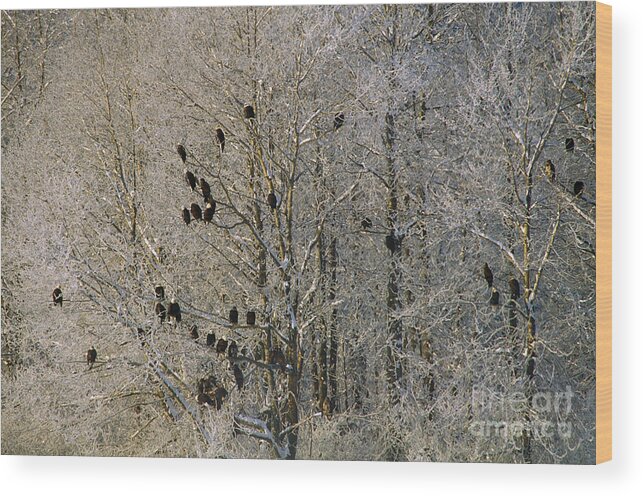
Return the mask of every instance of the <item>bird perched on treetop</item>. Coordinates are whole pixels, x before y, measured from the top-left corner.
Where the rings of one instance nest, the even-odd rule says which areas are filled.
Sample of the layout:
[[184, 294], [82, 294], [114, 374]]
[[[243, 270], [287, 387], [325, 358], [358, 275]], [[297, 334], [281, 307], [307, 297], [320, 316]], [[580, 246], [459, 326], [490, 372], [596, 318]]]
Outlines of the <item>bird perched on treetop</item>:
[[195, 190], [196, 186], [196, 178], [194, 174], [186, 168], [184, 171], [184, 176], [187, 183], [193, 192]]
[[86, 360], [90, 370], [92, 368], [97, 359], [97, 352], [94, 347], [95, 346], [91, 346], [89, 350], [86, 353]]
[[255, 117], [255, 113], [252, 105], [249, 105], [249, 104], [244, 106], [243, 111], [243, 115], [245, 119], [254, 119]]
[[178, 144], [176, 148], [177, 152], [179, 155], [183, 163], [185, 163], [187, 159], [187, 153], [185, 148], [182, 144]]
[[484, 277], [487, 283], [489, 288], [491, 288], [493, 284], [493, 274], [490, 268], [486, 262], [483, 269]]
[[59, 305], [62, 309], [63, 303], [63, 295], [60, 284], [53, 290], [52, 294], [52, 298], [54, 305], [54, 306]]
[[576, 181], [574, 184], [573, 190], [574, 192], [574, 196], [578, 197], [582, 195], [584, 191], [584, 183], [581, 181]]
[[229, 321], [233, 324], [237, 324], [238, 322], [238, 311], [236, 306], [233, 306], [229, 313]]
[[225, 135], [222, 129], [221, 128], [217, 128], [215, 132], [216, 136], [216, 140], [219, 145], [221, 153], [223, 153], [225, 144]]

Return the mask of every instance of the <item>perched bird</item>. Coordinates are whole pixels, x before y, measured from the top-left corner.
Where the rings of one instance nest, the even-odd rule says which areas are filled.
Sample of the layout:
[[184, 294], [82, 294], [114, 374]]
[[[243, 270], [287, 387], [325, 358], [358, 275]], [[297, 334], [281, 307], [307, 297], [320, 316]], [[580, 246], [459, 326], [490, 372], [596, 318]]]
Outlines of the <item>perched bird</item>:
[[200, 405], [205, 405], [214, 406], [215, 402], [213, 398], [209, 395], [203, 392], [202, 392], [197, 395], [197, 403]]
[[187, 183], [193, 192], [195, 190], [196, 186], [196, 178], [194, 174], [186, 168], [184, 172], [185, 172], [184, 176]]
[[335, 114], [334, 118], [333, 125], [335, 131], [342, 127], [345, 121], [345, 116], [343, 112], [340, 112]]
[[332, 415], [332, 405], [330, 399], [326, 396], [323, 401], [322, 404], [322, 412], [325, 417], [330, 420], [330, 419]]
[[246, 323], [249, 325], [255, 325], [256, 319], [256, 313], [253, 311], [248, 311], [246, 315]]
[[187, 159], [187, 153], [185, 148], [182, 144], [178, 144], [176, 148], [177, 152], [179, 155], [183, 163], [185, 163]]
[[228, 344], [227, 340], [220, 338], [217, 343], [216, 345], [216, 349], [217, 353], [225, 353], [227, 348]]
[[545, 164], [545, 173], [547, 177], [550, 182], [554, 182], [555, 181], [555, 177], [556, 171], [555, 173], [555, 168], [551, 160], [547, 160]]
[[199, 337], [198, 328], [196, 324], [195, 324], [191, 326], [190, 331], [190, 337], [194, 340], [198, 340]]
[[63, 303], [63, 295], [60, 284], [53, 290], [52, 294], [52, 298], [54, 305], [54, 306], [59, 305], [62, 309]]
[[366, 217], [361, 221], [361, 223], [362, 229], [366, 230], [367, 229], [371, 229], [373, 226], [373, 224], [370, 218]]
[[216, 136], [216, 140], [219, 145], [221, 153], [223, 153], [225, 144], [225, 135], [222, 129], [221, 128], [217, 128], [215, 132]]
[[200, 186], [204, 200], [208, 201], [208, 199], [211, 195], [211, 189], [209, 184], [204, 178], [200, 178]]
[[573, 190], [574, 192], [574, 196], [578, 197], [582, 195], [584, 191], [584, 183], [581, 181], [576, 181], [574, 184]]
[[184, 207], [182, 211], [182, 216], [183, 220], [186, 225], [189, 225], [191, 220], [190, 212], [191, 211]]
[[97, 359], [97, 352], [94, 347], [95, 346], [91, 346], [89, 350], [86, 353], [86, 360], [90, 370], [92, 368]]
[[208, 202], [204, 211], [203, 212], [203, 219], [205, 223], [210, 223], [212, 220], [215, 212], [215, 208], [213, 204], [209, 202]]
[[161, 324], [164, 322], [167, 315], [167, 311], [165, 307], [162, 303], [158, 302], [157, 301], [155, 308], [155, 312], [157, 316], [160, 320]]
[[236, 358], [238, 355], [238, 346], [235, 341], [231, 340], [229, 345], [228, 348], [228, 356], [231, 358]]
[[232, 369], [236, 385], [237, 385], [238, 390], [242, 390], [244, 383], [244, 377], [243, 373], [237, 364], [232, 365]]
[[167, 315], [168, 319], [174, 319], [175, 323], [181, 323], [181, 312], [179, 303], [173, 298], [172, 298], [167, 311]]
[[492, 307], [496, 307], [499, 305], [500, 293], [494, 288], [492, 288], [492, 295], [491, 293], [490, 303]]
[[229, 312], [229, 321], [233, 324], [237, 324], [238, 322], [238, 311], [236, 306], [233, 306], [231, 310]]
[[397, 249], [398, 251], [401, 245], [402, 238], [391, 231], [391, 233], [385, 237], [385, 242], [386, 246], [389, 250], [391, 254], [394, 254]]
[[206, 345], [212, 347], [214, 347], [216, 342], [216, 338], [214, 333], [210, 332], [212, 333], [208, 333], [206, 337]]
[[156, 285], [154, 289], [156, 298], [160, 300], [163, 300], [165, 297], [165, 293], [164, 286], [160, 285]]
[[222, 406], [224, 400], [227, 396], [228, 394], [227, 390], [222, 386], [220, 386], [214, 391], [214, 394], [215, 406], [218, 411]]
[[268, 195], [267, 200], [269, 205], [271, 209], [275, 210], [277, 207], [277, 199], [276, 195], [272, 192], [271, 191]]
[[573, 152], [575, 147], [574, 139], [572, 138], [566, 138], [565, 143], [565, 148], [567, 152]]
[[252, 105], [245, 105], [243, 109], [243, 115], [245, 119], [254, 119], [255, 117], [255, 113], [253, 108]]
[[190, 210], [194, 219], [198, 221], [203, 219], [202, 218], [202, 212], [200, 206], [196, 203], [192, 203], [191, 206]]
[[509, 285], [511, 293], [511, 300], [517, 301], [520, 297], [520, 286], [519, 281], [512, 277], [509, 281]]
[[493, 274], [490, 268], [486, 262], [483, 269], [484, 277], [487, 283], [489, 288], [491, 288], [493, 284]]

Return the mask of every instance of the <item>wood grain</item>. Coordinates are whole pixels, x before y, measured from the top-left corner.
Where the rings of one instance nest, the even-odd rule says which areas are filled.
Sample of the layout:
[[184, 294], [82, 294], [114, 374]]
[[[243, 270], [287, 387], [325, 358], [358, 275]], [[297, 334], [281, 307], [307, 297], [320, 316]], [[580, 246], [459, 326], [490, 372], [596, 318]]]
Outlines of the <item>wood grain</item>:
[[611, 141], [612, 125], [612, 80], [612, 7], [598, 2], [596, 8], [596, 46], [597, 52], [596, 69], [597, 144], [596, 169], [597, 207], [597, 255], [596, 278], [597, 301], [596, 308], [596, 463], [601, 463], [612, 459], [612, 300], [612, 269], [611, 265], [612, 253], [611, 237], [612, 221], [611, 189], [612, 145]]

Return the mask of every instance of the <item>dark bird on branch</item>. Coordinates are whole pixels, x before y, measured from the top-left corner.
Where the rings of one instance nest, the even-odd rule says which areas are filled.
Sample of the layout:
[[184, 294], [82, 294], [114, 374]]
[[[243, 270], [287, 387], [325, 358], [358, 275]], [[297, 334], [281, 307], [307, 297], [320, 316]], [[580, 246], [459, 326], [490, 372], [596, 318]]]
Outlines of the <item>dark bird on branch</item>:
[[216, 134], [216, 140], [219, 145], [221, 153], [223, 153], [225, 144], [225, 135], [222, 129], [221, 128], [217, 128], [215, 132]]
[[547, 177], [550, 182], [554, 182], [556, 173], [555, 168], [551, 160], [547, 160], [545, 164], [545, 173]]
[[233, 324], [237, 324], [238, 322], [238, 311], [236, 306], [233, 306], [231, 310], [229, 312], [229, 321]]
[[186, 225], [189, 225], [191, 220], [190, 211], [186, 208], [184, 207], [182, 211], [182, 216], [183, 220]]
[[196, 221], [202, 220], [202, 211], [200, 207], [197, 203], [192, 203], [191, 206], [190, 210], [193, 217]]
[[511, 300], [517, 301], [520, 297], [520, 286], [519, 281], [512, 277], [509, 281], [509, 285], [511, 294]]
[[204, 211], [203, 212], [203, 219], [205, 223], [209, 223], [212, 221], [215, 211], [215, 207], [213, 203], [209, 202], [208, 202]]
[[214, 394], [215, 406], [217, 410], [220, 410], [223, 404], [224, 399], [228, 396], [228, 392], [227, 391], [224, 387], [220, 386], [215, 390]]
[[575, 147], [574, 139], [572, 138], [566, 138], [565, 143], [565, 148], [567, 152], [573, 152]]
[[277, 199], [276, 195], [272, 192], [271, 191], [268, 195], [267, 200], [269, 205], [271, 209], [275, 210], [277, 207]]
[[248, 311], [246, 315], [246, 323], [249, 325], [255, 325], [256, 319], [256, 313], [253, 311]]
[[492, 307], [497, 307], [499, 304], [500, 297], [500, 293], [494, 288], [492, 288], [492, 292], [490, 300], [490, 303]]
[[164, 286], [160, 285], [156, 285], [154, 289], [156, 298], [160, 300], [163, 300], [165, 297], [165, 293]]
[[200, 405], [205, 405], [214, 406], [215, 402], [213, 398], [207, 394], [203, 392], [202, 392], [197, 395], [197, 403]]
[[216, 338], [214, 333], [210, 332], [212, 333], [208, 333], [206, 337], [206, 345], [212, 347], [214, 347], [216, 342]]
[[245, 105], [243, 109], [243, 115], [245, 119], [254, 119], [255, 117], [255, 113], [253, 108], [252, 105]]
[[487, 283], [489, 288], [491, 288], [493, 284], [493, 274], [490, 268], [486, 262], [483, 269], [484, 277]]
[[236, 384], [239, 391], [242, 390], [244, 383], [244, 378], [243, 373], [239, 367], [238, 365], [234, 364], [232, 368], [235, 381]]
[[178, 302], [176, 302], [175, 298], [172, 298], [170, 303], [168, 309], [167, 313], [168, 319], [174, 319], [175, 323], [181, 323], [181, 313], [180, 306]]
[[194, 340], [198, 340], [199, 337], [198, 328], [196, 324], [195, 324], [191, 326], [190, 331], [190, 337]]
[[52, 298], [54, 305], [55, 306], [59, 305], [62, 309], [63, 303], [63, 295], [60, 284], [53, 290], [52, 294]]
[[216, 348], [217, 353], [225, 353], [227, 348], [228, 344], [227, 340], [220, 338], [217, 343]]
[[335, 114], [333, 123], [334, 129], [335, 131], [342, 127], [345, 121], [345, 116], [343, 112], [340, 112]]
[[584, 191], [584, 183], [581, 181], [576, 181], [574, 184], [573, 190], [574, 192], [574, 196], [578, 197], [582, 195]]
[[231, 358], [236, 358], [238, 355], [238, 346], [235, 341], [231, 340], [229, 345], [228, 348], [228, 356]]
[[160, 320], [161, 324], [164, 322], [167, 315], [167, 311], [165, 307], [162, 303], [158, 302], [157, 301], [155, 308], [155, 312], [157, 316]]
[[373, 226], [373, 224], [370, 218], [366, 217], [360, 222], [363, 230], [371, 229]]
[[92, 368], [97, 359], [97, 352], [94, 347], [95, 346], [91, 346], [89, 350], [86, 353], [86, 360], [90, 370]]
[[386, 236], [385, 241], [386, 247], [390, 250], [391, 255], [400, 249], [402, 240], [402, 236], [397, 235], [393, 232]]
[[184, 176], [187, 183], [193, 192], [195, 190], [196, 186], [196, 178], [194, 174], [186, 168]]
[[179, 155], [183, 163], [185, 163], [187, 159], [187, 153], [185, 148], [182, 144], [178, 144], [176, 148], [177, 152]]
[[209, 184], [204, 178], [200, 178], [200, 186], [204, 200], [208, 201], [208, 199], [211, 195], [211, 189]]

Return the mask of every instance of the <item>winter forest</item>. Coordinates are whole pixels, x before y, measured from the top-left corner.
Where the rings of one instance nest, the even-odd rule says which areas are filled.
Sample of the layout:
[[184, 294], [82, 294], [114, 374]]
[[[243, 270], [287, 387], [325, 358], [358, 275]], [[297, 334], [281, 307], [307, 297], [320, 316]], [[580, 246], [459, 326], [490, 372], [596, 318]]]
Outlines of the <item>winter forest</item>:
[[542, 4], [467, 4], [2, 11], [2, 454], [531, 463], [594, 463], [595, 439], [595, 4], [567, 2]]

